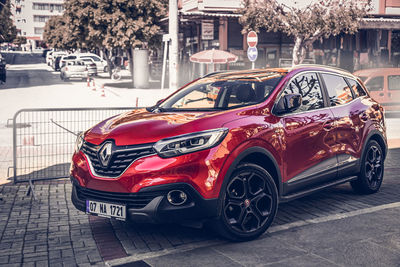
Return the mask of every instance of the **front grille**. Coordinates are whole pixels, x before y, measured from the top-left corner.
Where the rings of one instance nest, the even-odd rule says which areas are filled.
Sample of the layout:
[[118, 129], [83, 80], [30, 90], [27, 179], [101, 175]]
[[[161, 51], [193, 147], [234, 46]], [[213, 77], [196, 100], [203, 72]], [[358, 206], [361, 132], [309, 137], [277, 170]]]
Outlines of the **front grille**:
[[119, 176], [136, 160], [143, 157], [155, 154], [155, 152], [153, 148], [153, 144], [149, 144], [129, 146], [115, 146], [113, 143], [112, 155], [108, 166], [103, 166], [100, 161], [98, 156], [98, 152], [102, 145], [97, 146], [88, 142], [84, 142], [82, 146], [81, 150], [89, 159], [92, 170], [96, 176], [115, 178]]
[[143, 208], [155, 198], [159, 196], [165, 195], [166, 192], [162, 191], [143, 193], [119, 193], [99, 191], [91, 189], [80, 187], [76, 187], [77, 193], [78, 198], [82, 200], [91, 200], [118, 204], [122, 204], [127, 205], [127, 208], [133, 208], [138, 209]]

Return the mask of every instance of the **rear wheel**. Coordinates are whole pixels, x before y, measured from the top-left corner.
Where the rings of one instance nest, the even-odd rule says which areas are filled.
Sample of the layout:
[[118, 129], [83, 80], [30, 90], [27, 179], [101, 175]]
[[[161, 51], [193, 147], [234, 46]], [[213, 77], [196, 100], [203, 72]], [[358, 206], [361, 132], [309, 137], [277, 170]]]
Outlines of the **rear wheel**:
[[221, 202], [221, 213], [214, 226], [221, 235], [231, 240], [238, 241], [244, 241], [254, 239], [263, 234], [272, 223], [277, 211], [278, 205], [278, 195], [275, 183], [272, 177], [266, 170], [255, 164], [247, 163], [237, 167], [230, 178], [224, 190]]
[[369, 194], [377, 192], [380, 188], [383, 180], [384, 170], [384, 155], [381, 147], [378, 142], [372, 140], [368, 142], [368, 143], [365, 149], [365, 152], [362, 158], [361, 169], [357, 180], [351, 182], [351, 185], [354, 191], [364, 194]]

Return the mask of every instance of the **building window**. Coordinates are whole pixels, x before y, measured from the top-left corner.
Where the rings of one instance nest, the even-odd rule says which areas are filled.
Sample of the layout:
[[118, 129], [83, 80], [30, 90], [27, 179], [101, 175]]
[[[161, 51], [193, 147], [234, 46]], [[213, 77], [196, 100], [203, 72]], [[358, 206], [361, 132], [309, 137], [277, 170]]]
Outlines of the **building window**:
[[55, 4], [54, 7], [55, 10], [59, 12], [62, 12], [64, 9], [63, 5], [59, 4]]
[[37, 34], [43, 34], [44, 29], [43, 28], [35, 27], [34, 29], [34, 33]]
[[33, 3], [33, 9], [36, 10], [48, 10], [50, 9], [50, 5], [45, 3]]
[[47, 22], [50, 17], [51, 16], [44, 16], [34, 15], [34, 22]]

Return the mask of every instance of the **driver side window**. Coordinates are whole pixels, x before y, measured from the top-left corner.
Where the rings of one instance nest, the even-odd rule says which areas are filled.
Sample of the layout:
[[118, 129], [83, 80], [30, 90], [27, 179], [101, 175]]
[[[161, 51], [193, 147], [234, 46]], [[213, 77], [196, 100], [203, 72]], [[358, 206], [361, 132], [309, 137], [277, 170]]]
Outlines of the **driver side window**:
[[300, 107], [293, 112], [302, 112], [316, 109], [324, 107], [324, 102], [319, 81], [316, 73], [304, 73], [306, 74], [301, 74], [292, 79], [283, 91], [282, 96], [290, 94], [300, 94], [302, 97], [302, 103]]

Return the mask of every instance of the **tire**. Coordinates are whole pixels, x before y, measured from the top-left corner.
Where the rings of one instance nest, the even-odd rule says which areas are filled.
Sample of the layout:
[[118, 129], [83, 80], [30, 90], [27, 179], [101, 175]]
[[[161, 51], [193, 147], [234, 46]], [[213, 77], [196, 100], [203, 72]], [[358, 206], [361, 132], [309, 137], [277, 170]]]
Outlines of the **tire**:
[[360, 172], [357, 180], [355, 180], [350, 183], [354, 191], [361, 194], [370, 194], [378, 192], [381, 186], [383, 180], [384, 172], [384, 155], [381, 147], [378, 142], [372, 140], [367, 143], [362, 159]]
[[278, 206], [278, 194], [276, 186], [272, 177], [265, 169], [257, 165], [249, 163], [245, 163], [238, 166], [232, 174], [228, 182], [225, 187], [221, 189], [220, 213], [219, 217], [212, 223], [212, 227], [222, 236], [233, 241], [246, 241], [254, 239], [258, 237], [265, 232], [272, 223], [277, 212]]

